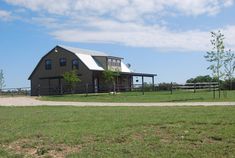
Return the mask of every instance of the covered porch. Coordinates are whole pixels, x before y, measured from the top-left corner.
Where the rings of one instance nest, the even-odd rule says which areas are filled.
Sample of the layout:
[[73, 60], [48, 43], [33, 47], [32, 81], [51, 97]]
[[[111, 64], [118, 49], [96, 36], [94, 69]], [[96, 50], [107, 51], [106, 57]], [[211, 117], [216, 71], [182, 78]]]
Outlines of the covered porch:
[[[134, 90], [136, 86], [143, 89], [144, 90], [145, 79], [150, 77], [150, 81], [149, 79], [147, 80], [152, 82], [148, 83], [152, 86], [152, 90], [154, 90], [155, 78], [156, 74], [140, 73], [131, 73], [119, 72], [118, 76], [115, 77], [115, 84], [109, 83], [106, 82], [103, 76], [103, 72], [101, 71], [98, 72], [94, 72], [93, 74], [94, 92], [101, 92], [114, 91], [121, 92], [128, 91], [132, 91]], [[141, 78], [141, 83], [137, 85], [134, 80], [136, 76]]]

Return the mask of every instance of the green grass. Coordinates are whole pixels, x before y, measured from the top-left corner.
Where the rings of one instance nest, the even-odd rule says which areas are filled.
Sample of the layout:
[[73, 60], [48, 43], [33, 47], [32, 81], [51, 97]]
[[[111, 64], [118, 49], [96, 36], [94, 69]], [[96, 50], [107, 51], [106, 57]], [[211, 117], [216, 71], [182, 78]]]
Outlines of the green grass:
[[114, 95], [105, 93], [103, 94], [90, 94], [87, 96], [84, 94], [65, 95], [49, 96], [44, 96], [40, 98], [41, 100], [54, 101], [72, 101], [77, 102], [75, 101], [84, 102], [193, 102], [220, 101], [235, 101], [235, 91], [231, 91], [221, 92], [221, 97], [219, 100], [218, 93], [217, 91], [216, 94], [216, 99], [213, 98], [213, 92], [203, 91], [205, 92], [199, 92], [195, 93], [186, 91], [174, 91], [172, 95], [170, 92], [146, 92], [145, 95], [142, 95], [142, 92], [130, 92], [122, 93]]
[[[57, 154], [63, 151], [68, 158], [87, 157], [159, 157], [167, 158], [170, 157], [209, 157], [217, 158], [228, 157], [234, 157], [235, 153], [235, 107], [134, 107], [65, 107], [0, 107], [0, 157], [6, 158], [10, 157], [21, 158], [26, 155], [29, 149], [37, 149], [32, 157], [41, 156], [48, 157], [53, 149]], [[65, 152], [66, 148], [73, 152]]]

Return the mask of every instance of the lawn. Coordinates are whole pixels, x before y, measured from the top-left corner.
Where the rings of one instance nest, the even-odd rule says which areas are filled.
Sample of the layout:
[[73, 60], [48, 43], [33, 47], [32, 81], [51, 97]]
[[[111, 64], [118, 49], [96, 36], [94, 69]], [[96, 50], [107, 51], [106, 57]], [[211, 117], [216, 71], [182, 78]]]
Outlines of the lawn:
[[69, 158], [84, 157], [154, 157], [176, 157], [180, 158], [185, 157], [211, 157], [215, 158], [230, 157], [234, 157], [235, 153], [235, 107], [230, 107], [226, 106], [222, 107], [72, 107], [68, 106], [60, 107], [45, 107], [0, 107], [0, 157], [7, 158], [11, 157], [20, 158], [25, 156], [38, 157], [61, 157], [65, 156]]
[[168, 90], [168, 92], [164, 91], [166, 92], [145, 92], [144, 96], [141, 92], [125, 92], [114, 95], [105, 93], [101, 94], [90, 94], [87, 96], [84, 94], [63, 95], [49, 96], [44, 96], [40, 98], [41, 100], [54, 101], [66, 101], [93, 102], [204, 102], [208, 101], [212, 102], [217, 101], [235, 101], [235, 91], [229, 91], [221, 92], [221, 97], [219, 100], [218, 93], [218, 92], [214, 93], [216, 94], [216, 99], [213, 98], [213, 92], [209, 92], [207, 91], [192, 93], [194, 92], [184, 91], [174, 91], [172, 95]]

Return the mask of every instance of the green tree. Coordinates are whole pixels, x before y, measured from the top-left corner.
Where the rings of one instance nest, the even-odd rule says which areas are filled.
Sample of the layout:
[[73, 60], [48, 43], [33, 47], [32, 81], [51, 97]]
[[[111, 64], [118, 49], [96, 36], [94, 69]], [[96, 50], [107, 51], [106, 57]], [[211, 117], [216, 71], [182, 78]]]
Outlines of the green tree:
[[216, 79], [209, 76], [210, 75], [206, 75], [204, 76], [198, 76], [194, 78], [191, 78], [186, 81], [186, 83], [192, 83], [207, 82], [215, 82], [216, 80]]
[[116, 83], [115, 85], [117, 78], [118, 80], [118, 76], [120, 75], [118, 71], [105, 70], [104, 72], [103, 70], [103, 78], [104, 78], [106, 83], [107, 83], [109, 87], [109, 91], [111, 91], [111, 89], [109, 85], [110, 84], [112, 84], [113, 90], [115, 93], [116, 91]]
[[211, 64], [208, 68], [208, 69], [213, 71], [212, 72], [213, 75], [217, 80], [219, 84], [219, 98], [220, 96], [220, 80], [223, 78], [224, 74], [223, 69], [225, 54], [224, 37], [224, 35], [220, 32], [222, 31], [217, 31], [219, 32], [211, 32], [211, 40], [212, 50], [208, 52], [207, 53], [204, 57], [205, 57], [207, 61], [211, 63]]
[[230, 51], [232, 50], [230, 50], [226, 52], [225, 57], [224, 63], [225, 71], [225, 76], [228, 81], [229, 81], [229, 86], [230, 84], [229, 88], [231, 91], [232, 87], [232, 81], [231, 83], [235, 69], [235, 54]]
[[81, 80], [79, 78], [77, 74], [77, 71], [76, 70], [72, 70], [72, 71], [65, 72], [63, 75], [63, 77], [66, 83], [67, 82], [68, 83], [72, 94], [73, 92], [74, 94], [74, 89], [77, 83], [81, 82]]
[[0, 71], [0, 93], [5, 86], [4, 74], [2, 68]]

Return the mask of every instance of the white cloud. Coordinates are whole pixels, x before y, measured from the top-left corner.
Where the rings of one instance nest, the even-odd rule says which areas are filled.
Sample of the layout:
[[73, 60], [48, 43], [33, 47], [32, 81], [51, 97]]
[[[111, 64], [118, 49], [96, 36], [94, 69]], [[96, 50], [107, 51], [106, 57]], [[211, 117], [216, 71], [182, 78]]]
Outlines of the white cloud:
[[[165, 16], [180, 15], [188, 16], [211, 15], [217, 14], [224, 8], [232, 6], [235, 0], [146, 0], [66, 0], [5, 0], [7, 3], [29, 9], [39, 14], [38, 16], [32, 18], [33, 21], [49, 29], [51, 35], [59, 40], [73, 42], [79, 42], [116, 43], [136, 47], [148, 47], [171, 50], [190, 51], [205, 51], [209, 48], [210, 30], [204, 31], [194, 29], [185, 31], [171, 30], [168, 28], [160, 25]], [[228, 45], [235, 49], [235, 26], [226, 26], [228, 27], [221, 28], [228, 40]], [[151, 20], [151, 24], [147, 21]]]
[[11, 12], [3, 10], [0, 10], [0, 20], [8, 21], [12, 19], [13, 18], [11, 14]]
[[235, 26], [229, 26], [208, 31], [195, 30], [183, 31], [173, 31], [167, 28], [158, 25], [148, 26], [142, 24], [138, 24], [129, 22], [124, 23], [110, 20], [97, 19], [93, 18], [82, 22], [85, 25], [81, 28], [67, 28], [65, 27], [52, 32], [51, 35], [53, 35], [56, 39], [69, 42], [74, 42], [97, 43], [116, 43], [129, 46], [138, 47], [148, 47], [161, 49], [165, 50], [184, 51], [208, 51], [210, 48], [210, 31], [215, 31], [219, 29], [225, 34], [226, 40], [225, 39], [226, 45], [230, 48], [235, 49], [235, 41], [233, 40], [235, 37]]
[[[89, 14], [95, 14], [97, 15], [108, 14], [119, 17], [123, 13], [128, 13], [135, 17], [139, 17], [144, 14], [159, 14], [162, 12], [172, 12], [181, 13], [187, 15], [215, 14], [225, 7], [229, 7], [229, 6], [233, 5], [234, 0], [166, 0], [121, 0], [32, 0], [4, 0], [8, 3], [15, 5], [21, 6], [35, 11], [39, 11], [44, 10], [50, 13], [57, 14], [73, 14], [77, 13], [84, 14], [82, 13]], [[130, 16], [129, 14], [125, 15]]]
[[93, 28], [92, 30], [70, 29], [65, 29], [57, 30], [51, 34], [60, 40], [72, 42], [81, 42], [112, 43], [117, 43], [129, 46], [138, 47], [149, 47], [169, 50], [169, 49], [181, 51], [199, 51], [203, 50], [204, 51], [208, 48], [210, 35], [208, 32], [203, 32], [195, 30], [182, 32], [174, 32], [169, 30], [169, 29], [158, 26], [145, 26], [132, 23], [120, 23], [108, 21], [101, 22], [96, 22], [86, 23]]

